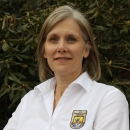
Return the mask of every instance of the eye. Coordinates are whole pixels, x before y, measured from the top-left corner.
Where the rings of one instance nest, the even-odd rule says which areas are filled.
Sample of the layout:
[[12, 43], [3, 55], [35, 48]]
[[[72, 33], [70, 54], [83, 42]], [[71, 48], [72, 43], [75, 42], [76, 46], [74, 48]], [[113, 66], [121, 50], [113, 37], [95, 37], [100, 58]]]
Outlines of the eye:
[[51, 42], [57, 42], [58, 40], [58, 38], [56, 37], [50, 37], [49, 40]]
[[76, 42], [77, 41], [75, 37], [68, 37], [67, 40], [69, 42]]

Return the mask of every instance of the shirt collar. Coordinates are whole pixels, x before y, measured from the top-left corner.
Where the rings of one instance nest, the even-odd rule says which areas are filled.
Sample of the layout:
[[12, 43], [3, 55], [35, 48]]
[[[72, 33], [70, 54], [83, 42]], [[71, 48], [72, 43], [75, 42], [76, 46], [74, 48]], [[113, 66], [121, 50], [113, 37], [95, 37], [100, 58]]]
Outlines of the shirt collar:
[[[84, 88], [89, 94], [92, 83], [92, 80], [86, 72], [83, 73], [75, 80], [67, 87], [72, 86], [75, 84], [77, 84]], [[44, 93], [51, 90], [55, 88], [56, 81], [55, 77], [52, 78], [42, 83], [37, 86], [36, 85], [36, 89], [38, 89], [43, 93]]]
[[55, 89], [56, 80], [54, 76], [53, 78], [51, 78], [47, 80], [36, 86], [36, 89], [40, 90], [42, 93], [45, 93], [53, 89]]
[[85, 72], [83, 73], [74, 81], [70, 84], [70, 86], [74, 84], [78, 84], [82, 87], [89, 93], [91, 88], [92, 82], [92, 80], [87, 73], [88, 72]]

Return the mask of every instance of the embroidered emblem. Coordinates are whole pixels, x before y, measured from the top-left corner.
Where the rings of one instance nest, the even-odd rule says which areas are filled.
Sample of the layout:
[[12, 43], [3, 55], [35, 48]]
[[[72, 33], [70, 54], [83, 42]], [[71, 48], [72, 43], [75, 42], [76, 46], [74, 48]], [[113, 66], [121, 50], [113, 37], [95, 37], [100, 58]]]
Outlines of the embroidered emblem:
[[74, 129], [79, 129], [83, 127], [85, 123], [86, 120], [87, 110], [74, 110], [72, 114], [70, 125], [71, 128]]

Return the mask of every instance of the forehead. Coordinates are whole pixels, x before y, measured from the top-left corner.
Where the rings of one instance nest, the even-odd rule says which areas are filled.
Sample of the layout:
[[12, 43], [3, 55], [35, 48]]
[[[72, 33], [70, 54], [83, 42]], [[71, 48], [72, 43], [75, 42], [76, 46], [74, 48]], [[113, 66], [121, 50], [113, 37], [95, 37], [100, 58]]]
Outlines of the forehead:
[[77, 34], [81, 34], [81, 32], [82, 32], [80, 27], [78, 23], [76, 22], [77, 21], [72, 18], [67, 18], [63, 20], [58, 22], [58, 23], [55, 24], [49, 32], [48, 34], [52, 34], [58, 32], [56, 33], [61, 32], [65, 32]]

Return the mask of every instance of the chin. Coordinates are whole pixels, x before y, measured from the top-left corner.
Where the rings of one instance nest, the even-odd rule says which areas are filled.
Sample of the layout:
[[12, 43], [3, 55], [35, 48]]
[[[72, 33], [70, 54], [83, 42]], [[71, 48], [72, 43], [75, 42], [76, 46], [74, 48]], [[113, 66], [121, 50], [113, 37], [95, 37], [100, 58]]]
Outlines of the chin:
[[54, 71], [54, 74], [57, 75], [68, 75], [72, 72], [68, 71], [66, 70], [68, 69], [61, 69], [63, 70]]

